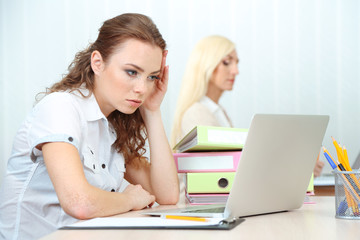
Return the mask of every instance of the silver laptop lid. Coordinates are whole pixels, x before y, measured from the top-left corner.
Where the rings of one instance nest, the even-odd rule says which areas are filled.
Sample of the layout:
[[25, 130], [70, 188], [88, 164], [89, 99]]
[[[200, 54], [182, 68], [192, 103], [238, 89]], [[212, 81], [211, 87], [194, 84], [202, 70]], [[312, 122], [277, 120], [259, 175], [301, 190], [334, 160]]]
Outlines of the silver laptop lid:
[[289, 210], [299, 208], [303, 203], [307, 187], [318, 155], [320, 151], [323, 139], [329, 120], [329, 116], [311, 115], [285, 115], [263, 114], [256, 114], [253, 118], [244, 147], [230, 194], [225, 210], [225, 217], [237, 217], [268, 213]]

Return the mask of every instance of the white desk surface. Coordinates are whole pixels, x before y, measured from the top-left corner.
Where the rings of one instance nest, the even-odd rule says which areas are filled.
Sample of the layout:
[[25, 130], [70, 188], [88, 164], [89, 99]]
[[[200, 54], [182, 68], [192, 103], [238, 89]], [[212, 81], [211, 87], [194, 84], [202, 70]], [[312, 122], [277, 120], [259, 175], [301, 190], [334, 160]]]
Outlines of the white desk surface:
[[[157, 230], [159, 229], [150, 230], [59, 230], [42, 238], [47, 240], [52, 239], [85, 239], [89, 240], [96, 239], [149, 239], [153, 240], [164, 239], [177, 239], [181, 240], [194, 239], [208, 239], [221, 240], [232, 239], [314, 239], [318, 240], [323, 239], [360, 239], [360, 220], [352, 220], [335, 218], [335, 196], [312, 196], [311, 199], [316, 203], [303, 205], [300, 209], [293, 211], [248, 217], [245, 221], [231, 230]], [[119, 215], [116, 217], [134, 217], [139, 216], [139, 211], [135, 211]]]

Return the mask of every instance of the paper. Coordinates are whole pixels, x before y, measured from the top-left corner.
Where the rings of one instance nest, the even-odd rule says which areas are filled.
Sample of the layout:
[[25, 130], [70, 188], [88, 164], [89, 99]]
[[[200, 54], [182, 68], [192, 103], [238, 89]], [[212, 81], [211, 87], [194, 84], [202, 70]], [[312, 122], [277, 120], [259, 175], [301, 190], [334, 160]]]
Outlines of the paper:
[[167, 219], [159, 217], [143, 217], [125, 218], [107, 217], [102, 218], [96, 218], [89, 220], [78, 222], [64, 227], [67, 228], [110, 228], [115, 227], [113, 228], [120, 227], [157, 227], [166, 226], [170, 227], [175, 226], [173, 227], [182, 226], [201, 226], [218, 225], [224, 218], [208, 218], [206, 222], [183, 220]]
[[245, 141], [248, 133], [248, 132], [227, 131], [225, 131], [223, 130], [225, 129], [209, 129], [208, 132], [208, 142], [218, 143], [222, 143], [235, 144], [235, 143], [240, 144], [244, 144]]

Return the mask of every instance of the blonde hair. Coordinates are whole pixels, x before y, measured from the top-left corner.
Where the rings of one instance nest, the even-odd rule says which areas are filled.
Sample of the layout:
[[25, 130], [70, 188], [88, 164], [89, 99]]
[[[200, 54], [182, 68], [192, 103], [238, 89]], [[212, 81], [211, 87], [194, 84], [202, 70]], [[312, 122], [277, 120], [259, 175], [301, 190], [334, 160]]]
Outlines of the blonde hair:
[[183, 116], [187, 109], [196, 102], [200, 100], [206, 94], [209, 81], [215, 69], [225, 56], [231, 53], [235, 48], [235, 44], [225, 37], [217, 35], [213, 35], [204, 38], [197, 43], [189, 57], [184, 74], [180, 91], [178, 98], [170, 140], [171, 145], [174, 146], [180, 137], [181, 131], [181, 124]]

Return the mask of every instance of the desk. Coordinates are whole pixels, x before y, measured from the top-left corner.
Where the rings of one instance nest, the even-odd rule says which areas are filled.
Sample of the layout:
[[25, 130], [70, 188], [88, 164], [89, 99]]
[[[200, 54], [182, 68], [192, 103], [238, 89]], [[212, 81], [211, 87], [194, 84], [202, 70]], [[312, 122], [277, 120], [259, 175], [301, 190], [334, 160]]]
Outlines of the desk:
[[335, 196], [335, 187], [333, 186], [314, 186], [314, 193], [318, 196]]
[[[249, 217], [242, 223], [233, 229], [228, 231], [204, 230], [59, 230], [43, 238], [43, 240], [66, 239], [85, 239], [89, 240], [96, 239], [149, 239], [153, 240], [168, 239], [177, 239], [182, 240], [195, 239], [193, 240], [206, 239], [222, 240], [231, 239], [293, 239], [328, 239], [358, 239], [360, 235], [360, 220], [353, 220], [339, 219], [335, 218], [335, 201], [334, 197], [326, 196], [312, 196], [311, 199], [317, 204], [310, 204], [304, 205], [299, 209], [294, 211], [271, 214]], [[139, 211], [119, 215], [118, 217], [126, 217], [139, 216]]]
[[335, 184], [334, 175], [332, 174], [323, 174], [323, 175], [314, 179], [314, 191], [317, 196], [335, 196]]

